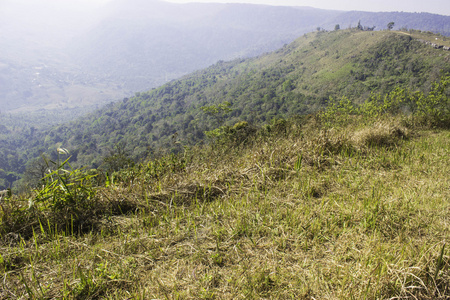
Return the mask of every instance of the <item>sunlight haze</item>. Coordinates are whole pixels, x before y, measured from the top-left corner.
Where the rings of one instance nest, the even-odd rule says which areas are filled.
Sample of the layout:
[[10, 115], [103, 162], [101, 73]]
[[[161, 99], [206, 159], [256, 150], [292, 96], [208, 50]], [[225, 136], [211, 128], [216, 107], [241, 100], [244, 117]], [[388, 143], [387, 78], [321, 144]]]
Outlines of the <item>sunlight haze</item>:
[[401, 0], [393, 1], [389, 0], [375, 1], [365, 1], [345, 0], [341, 1], [327, 0], [322, 0], [318, 1], [312, 0], [219, 0], [215, 1], [201, 0], [168, 0], [168, 2], [181, 3], [197, 2], [208, 3], [242, 3], [261, 4], [283, 6], [310, 6], [316, 8], [336, 10], [347, 10], [370, 11], [374, 12], [383, 11], [393, 11], [416, 12], [426, 12], [444, 15], [450, 15], [450, 1], [446, 0], [432, 0], [428, 1], [408, 0]]

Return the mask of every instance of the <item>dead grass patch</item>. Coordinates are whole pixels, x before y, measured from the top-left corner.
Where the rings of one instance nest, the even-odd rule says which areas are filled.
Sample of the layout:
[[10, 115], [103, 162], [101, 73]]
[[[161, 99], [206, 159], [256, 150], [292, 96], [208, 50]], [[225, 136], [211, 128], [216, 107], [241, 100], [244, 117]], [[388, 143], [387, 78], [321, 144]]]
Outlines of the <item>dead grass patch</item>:
[[401, 125], [397, 122], [389, 122], [386, 121], [382, 122], [377, 122], [372, 126], [366, 127], [362, 129], [355, 132], [351, 138], [356, 147], [360, 149], [375, 147], [394, 147], [403, 141], [409, 138], [409, 133], [407, 128]]

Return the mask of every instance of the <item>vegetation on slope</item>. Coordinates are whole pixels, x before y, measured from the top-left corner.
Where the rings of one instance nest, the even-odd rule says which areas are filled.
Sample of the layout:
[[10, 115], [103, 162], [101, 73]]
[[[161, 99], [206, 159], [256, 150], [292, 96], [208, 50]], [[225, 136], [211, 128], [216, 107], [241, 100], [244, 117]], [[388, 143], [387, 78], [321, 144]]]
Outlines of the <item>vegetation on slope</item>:
[[184, 148], [184, 152], [148, 161], [108, 176], [99, 171], [86, 173], [69, 168], [66, 149], [59, 149], [59, 168], [46, 176], [44, 186], [27, 195], [6, 197], [1, 206], [1, 247], [0, 266], [3, 270], [0, 294], [2, 298], [139, 299], [243, 299], [272, 298], [382, 299], [393, 298], [446, 299], [450, 296], [449, 209], [450, 136], [448, 129], [449, 113], [448, 78], [433, 85], [427, 96], [407, 93], [399, 89], [358, 106], [346, 99], [332, 102], [326, 110], [315, 115], [277, 121], [253, 131], [246, 123], [230, 127], [211, 144]]
[[[157, 157], [161, 151], [178, 152], [183, 150], [183, 146], [192, 145], [205, 139], [204, 133], [222, 125], [233, 125], [237, 122], [245, 121], [252, 125], [261, 125], [275, 118], [309, 114], [325, 106], [332, 96], [338, 98], [345, 95], [357, 103], [362, 103], [373, 93], [387, 93], [397, 85], [413, 91], [426, 89], [443, 74], [450, 72], [449, 61], [450, 53], [441, 49], [433, 49], [408, 34], [396, 32], [366, 32], [355, 30], [343, 30], [333, 32], [317, 32], [306, 35], [277, 51], [257, 58], [218, 63], [207, 69], [200, 71], [147, 92], [137, 93], [135, 97], [110, 105], [78, 121], [55, 127], [48, 131], [37, 131], [31, 138], [27, 129], [22, 136], [11, 137], [11, 142], [0, 145], [2, 153], [8, 154], [8, 159], [1, 167], [6, 173], [13, 172], [18, 175], [26, 172], [23, 162], [27, 162], [28, 174], [38, 173], [44, 169], [39, 156], [43, 151], [50, 159], [56, 159], [56, 147], [65, 147], [71, 151], [71, 163], [76, 167], [82, 166], [109, 169], [104, 164], [104, 160], [120, 152], [135, 162], [150, 156]], [[218, 105], [229, 101], [231, 111], [221, 125], [215, 117], [205, 114], [201, 108], [205, 106]], [[8, 187], [12, 182], [8, 180], [3, 187]], [[33, 180], [26, 180], [33, 185]]]

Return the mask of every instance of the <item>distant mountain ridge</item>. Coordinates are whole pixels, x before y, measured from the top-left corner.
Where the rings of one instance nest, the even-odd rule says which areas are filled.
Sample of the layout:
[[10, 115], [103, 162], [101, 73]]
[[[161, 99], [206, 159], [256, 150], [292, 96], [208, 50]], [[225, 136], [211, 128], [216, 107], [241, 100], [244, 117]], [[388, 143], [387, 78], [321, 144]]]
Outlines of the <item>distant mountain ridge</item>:
[[251, 57], [277, 49], [305, 33], [313, 31], [319, 27], [332, 31], [337, 23], [343, 29], [361, 23], [368, 26], [376, 26], [376, 30], [384, 29], [388, 22], [395, 22], [395, 28], [412, 28], [449, 35], [450, 17], [423, 13], [378, 13], [333, 11], [303, 7], [278, 7], [265, 5], [201, 3], [177, 4], [160, 1], [120, 0], [113, 1], [102, 7], [92, 7], [89, 1], [82, 1], [68, 8], [57, 1], [20, 1], [3, 1], [0, 13], [0, 97], [1, 111], [26, 111], [42, 109], [56, 109], [102, 105], [159, 85], [193, 71], [204, 68], [220, 60]]

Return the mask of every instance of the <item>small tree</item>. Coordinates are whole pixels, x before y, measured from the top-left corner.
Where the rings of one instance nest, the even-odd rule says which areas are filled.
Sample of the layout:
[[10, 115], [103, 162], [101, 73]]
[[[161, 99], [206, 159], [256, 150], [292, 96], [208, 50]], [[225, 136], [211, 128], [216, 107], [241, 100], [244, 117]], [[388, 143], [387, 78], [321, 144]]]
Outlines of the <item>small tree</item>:
[[225, 121], [225, 116], [231, 112], [232, 112], [232, 109], [230, 108], [231, 104], [230, 102], [226, 101], [216, 106], [217, 105], [214, 105], [201, 107], [201, 110], [207, 115], [214, 118], [217, 121], [218, 125], [222, 125]]
[[35, 188], [41, 186], [45, 183], [44, 177], [50, 172], [50, 167], [48, 163], [48, 159], [42, 155], [42, 159], [36, 159], [32, 160], [27, 163], [26, 170], [22, 179], [23, 183], [29, 187]]
[[284, 92], [288, 92], [293, 90], [295, 88], [291, 80], [289, 79], [285, 81], [284, 81], [282, 85], [282, 88]]
[[388, 30], [392, 30], [395, 24], [394, 22], [390, 22], [387, 24], [387, 28]]
[[363, 26], [361, 25], [361, 21], [358, 21], [357, 29], [359, 30], [363, 30]]
[[126, 143], [119, 143], [115, 145], [115, 146], [105, 158], [104, 156], [102, 167], [105, 171], [109, 172], [113, 172], [118, 171], [127, 167], [130, 167], [134, 165], [134, 161], [131, 158], [126, 148]]
[[336, 31], [340, 30], [340, 25], [338, 24], [336, 24], [334, 30]]

